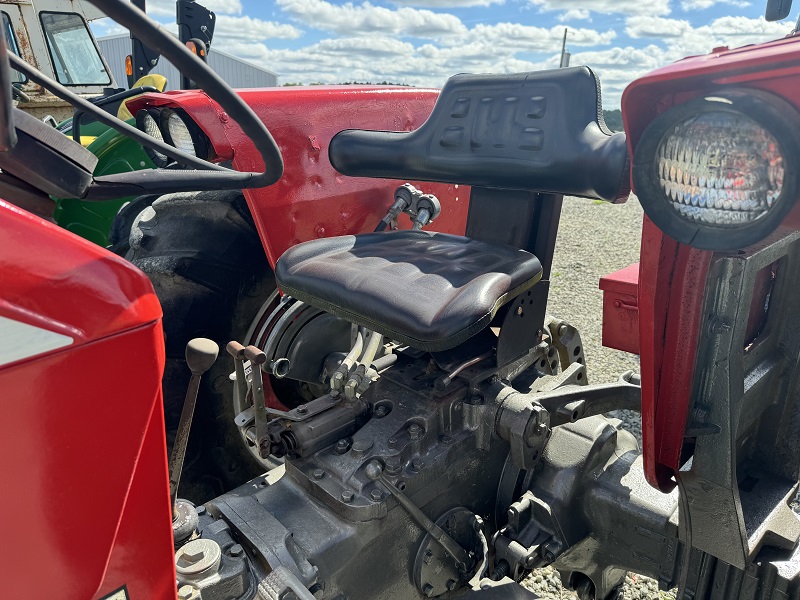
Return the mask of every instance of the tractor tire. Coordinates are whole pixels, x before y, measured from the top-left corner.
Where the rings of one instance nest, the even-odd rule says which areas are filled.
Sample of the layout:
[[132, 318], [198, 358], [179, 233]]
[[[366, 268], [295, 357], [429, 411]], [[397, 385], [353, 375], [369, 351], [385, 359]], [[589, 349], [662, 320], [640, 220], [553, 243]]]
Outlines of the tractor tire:
[[112, 223], [108, 238], [109, 244], [107, 248], [110, 251], [125, 258], [130, 249], [129, 237], [134, 222], [139, 214], [159, 197], [158, 195], [144, 195], [127, 202], [121, 207]]
[[269, 298], [275, 297], [275, 280], [242, 192], [215, 192], [169, 194], [159, 198], [137, 216], [131, 228], [129, 260], [148, 275], [162, 304], [166, 352], [166, 365], [163, 383], [168, 440], [177, 426], [190, 373], [184, 361], [185, 344], [194, 337], [207, 337], [219, 343], [220, 355], [212, 368], [203, 377], [192, 428], [180, 495], [194, 501], [201, 502], [243, 483], [265, 471], [245, 446], [234, 420], [233, 383], [228, 379], [234, 365], [224, 346], [231, 340], [243, 340], [254, 316]]

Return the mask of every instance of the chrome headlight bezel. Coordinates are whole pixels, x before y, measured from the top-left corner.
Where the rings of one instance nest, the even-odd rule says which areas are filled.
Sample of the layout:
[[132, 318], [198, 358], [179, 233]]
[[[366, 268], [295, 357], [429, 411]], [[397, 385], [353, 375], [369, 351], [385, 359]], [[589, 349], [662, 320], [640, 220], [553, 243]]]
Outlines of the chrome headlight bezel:
[[[795, 203], [797, 196], [800, 152], [800, 113], [783, 99], [761, 90], [734, 90], [710, 93], [670, 109], [652, 121], [636, 144], [632, 168], [633, 187], [647, 216], [665, 233], [677, 241], [702, 249], [724, 251], [741, 249], [765, 238], [782, 222]], [[659, 149], [663, 141], [674, 131], [675, 127], [701, 115], [711, 113], [727, 113], [738, 118], [746, 118], [765, 130], [776, 141], [783, 164], [783, 180], [780, 193], [766, 213], [754, 220], [738, 225], [724, 225], [701, 222], [684, 217], [671, 205], [672, 201], [660, 184], [659, 165]]]

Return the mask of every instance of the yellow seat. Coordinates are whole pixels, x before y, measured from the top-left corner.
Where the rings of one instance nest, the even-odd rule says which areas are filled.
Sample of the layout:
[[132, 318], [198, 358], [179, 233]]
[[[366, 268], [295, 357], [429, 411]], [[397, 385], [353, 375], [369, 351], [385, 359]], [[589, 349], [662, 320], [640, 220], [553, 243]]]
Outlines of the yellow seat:
[[[157, 74], [149, 74], [136, 81], [133, 87], [138, 87], [149, 86], [157, 88], [160, 92], [165, 90], [167, 84], [167, 80], [163, 75]], [[125, 100], [121, 104], [117, 114], [117, 117], [121, 120], [125, 121], [133, 117], [132, 113], [127, 109], [127, 102], [139, 97], [141, 95], [137, 95]]]

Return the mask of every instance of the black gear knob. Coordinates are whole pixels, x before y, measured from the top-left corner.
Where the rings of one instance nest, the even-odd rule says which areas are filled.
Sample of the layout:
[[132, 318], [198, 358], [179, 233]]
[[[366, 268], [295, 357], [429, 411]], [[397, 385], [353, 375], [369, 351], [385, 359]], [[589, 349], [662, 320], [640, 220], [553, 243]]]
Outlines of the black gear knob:
[[205, 338], [194, 338], [187, 344], [185, 354], [186, 363], [193, 374], [201, 375], [211, 368], [218, 356], [219, 352], [219, 345], [212, 340]]

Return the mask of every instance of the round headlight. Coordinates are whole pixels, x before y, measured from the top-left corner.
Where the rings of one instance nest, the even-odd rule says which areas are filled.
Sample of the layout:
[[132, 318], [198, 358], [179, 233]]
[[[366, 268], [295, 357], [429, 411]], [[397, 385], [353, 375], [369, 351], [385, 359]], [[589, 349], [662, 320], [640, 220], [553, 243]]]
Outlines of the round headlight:
[[166, 135], [168, 136], [169, 142], [179, 150], [191, 155], [197, 156], [197, 152], [192, 134], [187, 124], [178, 112], [170, 110], [165, 112], [162, 117]]
[[[136, 124], [138, 129], [159, 141], [163, 142], [165, 141], [158, 122], [158, 112], [153, 109], [142, 109], [136, 113]], [[157, 167], [161, 168], [165, 167], [169, 164], [170, 160], [166, 155], [158, 151], [145, 146], [144, 149], [148, 157]]]
[[796, 198], [796, 152], [800, 144], [795, 137], [800, 121], [797, 111], [782, 100], [756, 91], [703, 98], [677, 107], [655, 119], [644, 133], [636, 149], [633, 168], [634, 188], [647, 215], [661, 230], [678, 241], [703, 249], [726, 250], [741, 248], [761, 240], [776, 228], [793, 205]]

